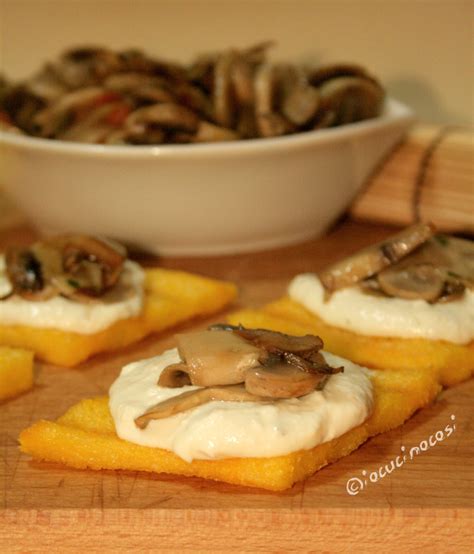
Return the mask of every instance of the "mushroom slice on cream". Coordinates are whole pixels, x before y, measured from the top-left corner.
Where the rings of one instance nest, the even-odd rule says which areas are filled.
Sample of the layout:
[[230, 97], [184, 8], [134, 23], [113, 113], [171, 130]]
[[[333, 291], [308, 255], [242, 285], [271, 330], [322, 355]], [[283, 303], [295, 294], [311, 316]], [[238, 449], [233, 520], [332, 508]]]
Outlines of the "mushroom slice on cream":
[[376, 277], [378, 285], [381, 291], [390, 296], [408, 299], [421, 299], [431, 302], [441, 301], [445, 302], [458, 298], [467, 287], [472, 288], [474, 284], [474, 242], [466, 240], [438, 235], [427, 241], [419, 248], [404, 258], [399, 262], [379, 272]]
[[57, 292], [51, 282], [51, 277], [56, 273], [61, 271], [61, 258], [56, 249], [46, 244], [37, 243], [29, 248], [11, 248], [7, 250], [6, 257], [6, 261], [7, 275], [13, 288], [13, 292], [26, 299], [39, 301], [48, 299], [56, 295]]
[[296, 367], [300, 370], [312, 374], [322, 374], [331, 375], [343, 371], [343, 367], [336, 368], [329, 366], [320, 352], [312, 353], [303, 357], [291, 352], [284, 352], [283, 357], [286, 362]]
[[228, 324], [215, 324], [210, 327], [211, 331], [222, 330], [232, 331], [236, 334], [258, 346], [264, 348], [269, 352], [279, 352], [310, 353], [320, 350], [323, 346], [323, 341], [318, 337], [313, 335], [297, 336], [292, 336], [279, 332], [263, 329], [248, 329], [241, 326], [235, 326]]
[[26, 299], [34, 301], [46, 300], [60, 294], [71, 299], [88, 302], [101, 296], [118, 283], [126, 257], [126, 250], [120, 245], [107, 239], [81, 235], [67, 235], [36, 243], [28, 247], [8, 249], [5, 256], [5, 271], [14, 293]]
[[135, 421], [140, 428], [151, 413], [155, 419], [165, 417], [184, 411], [213, 400], [260, 401], [269, 402], [273, 399], [296, 398], [322, 388], [331, 375], [343, 371], [343, 367], [335, 368], [329, 366], [319, 351], [324, 346], [320, 338], [310, 335], [299, 337], [262, 329], [247, 329], [241, 326], [218, 324], [205, 331], [177, 335], [178, 351], [181, 361], [164, 367], [158, 380], [158, 386], [172, 388], [191, 385], [205, 387], [197, 391], [189, 391], [153, 407]]
[[81, 264], [86, 261], [99, 265], [102, 271], [103, 287], [104, 289], [112, 287], [116, 284], [127, 255], [126, 249], [120, 244], [109, 239], [102, 238], [85, 235], [71, 235], [62, 239], [63, 245], [63, 263], [65, 270], [74, 274], [81, 269]]
[[416, 264], [410, 265], [405, 268], [390, 267], [378, 274], [377, 278], [380, 288], [388, 295], [408, 299], [422, 299], [431, 302], [435, 301], [441, 296], [444, 286], [444, 280], [442, 275], [434, 265], [427, 264]]
[[167, 366], [161, 373], [158, 381], [158, 385], [163, 387], [174, 388], [179, 388], [183, 386], [187, 386], [192, 385], [191, 380], [188, 373], [188, 366], [184, 363], [177, 363]]
[[149, 409], [135, 420], [136, 425], [141, 429], [146, 428], [149, 422], [153, 420], [166, 418], [174, 415], [197, 407], [203, 404], [213, 401], [242, 402], [248, 402], [269, 403], [269, 399], [262, 398], [250, 393], [241, 385], [231, 385], [227, 386], [215, 386], [196, 390], [188, 391], [159, 403]]
[[400, 260], [428, 240], [434, 233], [434, 227], [429, 224], [416, 224], [377, 244], [370, 246], [343, 260], [336, 263], [320, 273], [319, 277], [326, 290], [330, 293], [342, 288], [353, 285], [375, 274]]
[[302, 396], [308, 394], [324, 384], [328, 378], [327, 374], [308, 373], [289, 363], [278, 362], [270, 366], [261, 366], [250, 369], [246, 372], [245, 383], [245, 388], [248, 392], [259, 396], [272, 398], [276, 399], [281, 398], [293, 398]]
[[[260, 365], [260, 361], [266, 357], [266, 352], [231, 332], [221, 331], [212, 332], [203, 330], [203, 332], [189, 333], [177, 336], [178, 350], [182, 359], [186, 363], [178, 370], [188, 374], [191, 384], [199, 386], [230, 385], [245, 382], [245, 372], [250, 368]], [[159, 385], [164, 386], [164, 382], [170, 376], [166, 368], [159, 380]]]

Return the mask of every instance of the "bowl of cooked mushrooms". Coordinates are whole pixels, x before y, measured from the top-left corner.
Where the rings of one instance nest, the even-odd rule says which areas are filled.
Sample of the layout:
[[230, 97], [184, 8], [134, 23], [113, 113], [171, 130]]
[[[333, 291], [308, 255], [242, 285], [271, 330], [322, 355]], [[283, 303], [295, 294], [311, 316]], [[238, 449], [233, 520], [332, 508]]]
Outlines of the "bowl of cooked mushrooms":
[[369, 175], [401, 137], [414, 118], [410, 109], [386, 95], [381, 83], [361, 65], [342, 64], [312, 68], [268, 61], [269, 42], [244, 49], [233, 49], [202, 55], [189, 64], [170, 63], [136, 50], [115, 51], [101, 46], [70, 49], [21, 83], [0, 79], [0, 149], [3, 165], [2, 186], [42, 233], [74, 232], [105, 235], [163, 255], [225, 254], [263, 249], [298, 242], [321, 234], [344, 210]]

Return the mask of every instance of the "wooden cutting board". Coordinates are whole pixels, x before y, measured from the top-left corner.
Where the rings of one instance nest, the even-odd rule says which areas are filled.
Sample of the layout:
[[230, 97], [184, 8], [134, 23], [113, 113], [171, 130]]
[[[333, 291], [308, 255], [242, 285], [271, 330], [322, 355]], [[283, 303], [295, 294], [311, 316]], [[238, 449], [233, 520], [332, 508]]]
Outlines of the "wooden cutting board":
[[[115, 552], [218, 551], [263, 552], [321, 551], [342, 552], [352, 549], [365, 552], [396, 551], [467, 552], [472, 545], [473, 501], [473, 444], [472, 407], [474, 396], [474, 381], [467, 382], [442, 393], [435, 404], [418, 413], [402, 427], [372, 439], [351, 455], [324, 469], [305, 482], [284, 493], [272, 493], [197, 479], [129, 472], [97, 472], [72, 470], [56, 465], [32, 462], [18, 451], [17, 438], [20, 431], [39, 418], [55, 418], [81, 398], [105, 394], [121, 367], [132, 360], [156, 354], [173, 344], [172, 332], [159, 337], [152, 337], [118, 354], [97, 357], [78, 369], [70, 370], [37, 364], [37, 385], [33, 391], [0, 406], [0, 552]], [[258, 305], [282, 294], [291, 276], [298, 272], [317, 269], [343, 255], [388, 235], [394, 230], [386, 227], [344, 222], [325, 238], [297, 246], [258, 254], [203, 259], [165, 259], [160, 262], [164, 267], [181, 268], [235, 281], [241, 286], [240, 305]], [[402, 448], [421, 447], [449, 424], [456, 426], [450, 437], [429, 447], [381, 479], [376, 472], [399, 455]], [[28, 242], [34, 235], [31, 229], [24, 228], [0, 233], [0, 249], [10, 242]], [[356, 495], [347, 493], [348, 481], [357, 489], [356, 478], [367, 482]], [[210, 324], [208, 320], [186, 325], [191, 328]], [[223, 320], [223, 313], [211, 321]]]

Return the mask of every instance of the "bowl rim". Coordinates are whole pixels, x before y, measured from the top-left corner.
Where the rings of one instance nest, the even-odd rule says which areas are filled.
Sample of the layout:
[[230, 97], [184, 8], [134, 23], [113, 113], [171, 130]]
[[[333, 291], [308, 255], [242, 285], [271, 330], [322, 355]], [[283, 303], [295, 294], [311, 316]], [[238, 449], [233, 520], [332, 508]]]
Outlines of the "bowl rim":
[[378, 117], [335, 127], [308, 131], [278, 137], [249, 139], [236, 141], [214, 142], [197, 144], [137, 145], [108, 145], [81, 143], [19, 135], [6, 131], [0, 131], [0, 145], [8, 145], [36, 151], [45, 151], [50, 153], [110, 157], [144, 158], [155, 157], [175, 158], [206, 155], [255, 153], [270, 150], [285, 150], [297, 148], [311, 144], [330, 143], [345, 138], [365, 135], [376, 129], [389, 127], [413, 121], [415, 117], [413, 110], [403, 103], [390, 97], [386, 97], [383, 113]]

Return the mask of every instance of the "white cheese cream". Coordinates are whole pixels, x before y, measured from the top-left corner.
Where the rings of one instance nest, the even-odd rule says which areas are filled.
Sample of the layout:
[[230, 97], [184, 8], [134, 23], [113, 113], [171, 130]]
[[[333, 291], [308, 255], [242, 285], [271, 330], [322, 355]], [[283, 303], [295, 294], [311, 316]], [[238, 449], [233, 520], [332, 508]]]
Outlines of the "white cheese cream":
[[288, 293], [291, 298], [319, 317], [328, 324], [363, 335], [409, 338], [422, 338], [434, 340], [442, 340], [458, 344], [466, 344], [474, 340], [474, 293], [467, 289], [461, 299], [450, 302], [431, 304], [423, 300], [411, 300], [370, 295], [365, 293], [357, 286], [343, 288], [333, 293], [328, 301], [324, 301], [324, 288], [317, 276], [309, 273], [296, 276], [289, 285]]
[[344, 365], [344, 372], [331, 376], [322, 391], [315, 391], [301, 398], [278, 400], [270, 404], [243, 402], [214, 401], [164, 419], [151, 421], [145, 429], [139, 429], [133, 421], [155, 404], [182, 393], [199, 387], [164, 388], [156, 384], [164, 367], [180, 361], [178, 351], [174, 349], [165, 352], [160, 356], [126, 365], [109, 390], [109, 406], [114, 421], [117, 434], [122, 439], [145, 446], [162, 448], [173, 452], [186, 461], [197, 459], [217, 459], [237, 457], [267, 457], [283, 455], [303, 449], [308, 449], [338, 437], [365, 421], [373, 410], [373, 393], [369, 370], [329, 353], [323, 353], [327, 362], [336, 367]]
[[[107, 328], [117, 321], [139, 315], [142, 309], [144, 294], [143, 290], [144, 272], [142, 268], [134, 262], [127, 260], [120, 276], [119, 281], [112, 290], [102, 296], [98, 302], [86, 303], [78, 302], [59, 296], [43, 301], [32, 301], [24, 299], [15, 295], [0, 301], [0, 325], [21, 325], [40, 328], [51, 328], [83, 334], [93, 334]], [[5, 262], [4, 257], [0, 255], [0, 298], [11, 290], [11, 286], [5, 272]]]

